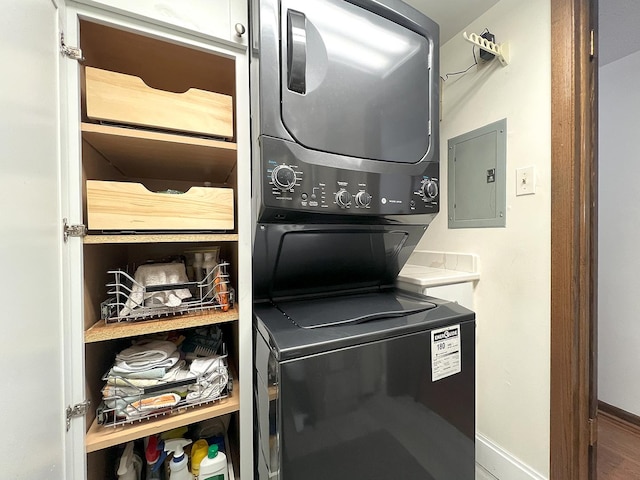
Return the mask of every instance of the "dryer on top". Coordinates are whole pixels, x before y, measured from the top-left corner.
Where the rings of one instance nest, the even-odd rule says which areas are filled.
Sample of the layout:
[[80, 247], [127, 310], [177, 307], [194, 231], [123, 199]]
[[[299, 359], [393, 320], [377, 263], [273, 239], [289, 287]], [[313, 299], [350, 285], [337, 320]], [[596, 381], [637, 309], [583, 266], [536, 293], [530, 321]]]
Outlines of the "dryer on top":
[[254, 158], [255, 184], [261, 189], [258, 208], [260, 221], [277, 221], [282, 211], [342, 215], [376, 216], [436, 213], [438, 209], [439, 105], [439, 26], [411, 7], [397, 0], [253, 0], [251, 89], [254, 94], [252, 110], [256, 143]]

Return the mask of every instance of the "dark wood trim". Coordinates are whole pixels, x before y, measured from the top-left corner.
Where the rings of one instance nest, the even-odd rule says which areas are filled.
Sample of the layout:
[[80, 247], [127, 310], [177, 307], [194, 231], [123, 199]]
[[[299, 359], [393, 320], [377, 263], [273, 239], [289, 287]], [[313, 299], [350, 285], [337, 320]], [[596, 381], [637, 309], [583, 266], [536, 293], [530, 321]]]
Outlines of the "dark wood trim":
[[631, 413], [607, 403], [600, 401], [598, 403], [598, 414], [604, 414], [618, 423], [623, 423], [627, 428], [631, 428], [640, 434], [640, 416]]
[[596, 241], [597, 229], [595, 212], [597, 207], [595, 185], [597, 179], [595, 156], [594, 67], [590, 52], [592, 18], [595, 14], [591, 0], [552, 0], [551, 5], [552, 76], [552, 110], [551, 263], [551, 394], [550, 417], [550, 480], [581, 480], [595, 478], [595, 470], [591, 459], [589, 419], [595, 415], [595, 401], [591, 401], [595, 376], [595, 315]]

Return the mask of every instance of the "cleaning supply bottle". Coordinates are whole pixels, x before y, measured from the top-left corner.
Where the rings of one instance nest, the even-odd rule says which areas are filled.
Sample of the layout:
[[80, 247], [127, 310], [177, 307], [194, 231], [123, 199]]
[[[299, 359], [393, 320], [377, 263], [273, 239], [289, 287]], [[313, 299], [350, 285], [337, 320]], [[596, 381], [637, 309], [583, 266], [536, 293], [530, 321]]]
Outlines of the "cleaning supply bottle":
[[193, 443], [191, 450], [191, 472], [194, 476], [194, 478], [199, 479], [199, 474], [200, 464], [203, 458], [207, 457], [209, 446], [206, 439], [200, 439]]
[[120, 458], [119, 465], [117, 470], [118, 480], [141, 480], [142, 461], [138, 455], [134, 451], [134, 442], [131, 441], [126, 444], [123, 454]]
[[145, 458], [147, 463], [145, 480], [164, 480], [164, 471], [162, 467], [163, 461], [165, 456], [164, 449], [156, 434], [147, 438], [145, 453]]
[[193, 476], [188, 469], [188, 459], [183, 449], [187, 445], [191, 444], [191, 440], [182, 438], [178, 439], [172, 439], [164, 441], [164, 450], [167, 452], [173, 452], [173, 457], [169, 464], [170, 472], [170, 480], [193, 480]]
[[215, 444], [210, 446], [206, 457], [200, 462], [199, 480], [228, 480], [227, 460], [226, 455], [218, 450], [218, 445]]

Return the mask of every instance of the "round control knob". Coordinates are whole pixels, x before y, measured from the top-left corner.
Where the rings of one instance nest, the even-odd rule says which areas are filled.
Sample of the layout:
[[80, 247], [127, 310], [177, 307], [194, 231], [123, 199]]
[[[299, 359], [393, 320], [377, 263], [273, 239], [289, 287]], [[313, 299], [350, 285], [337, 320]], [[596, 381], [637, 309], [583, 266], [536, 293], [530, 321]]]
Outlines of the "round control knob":
[[346, 207], [350, 205], [352, 198], [351, 194], [347, 191], [343, 189], [342, 189], [337, 192], [335, 197], [336, 199], [336, 203], [341, 207]]
[[294, 170], [290, 167], [286, 165], [279, 165], [272, 171], [271, 178], [274, 185], [281, 190], [284, 191], [291, 189], [295, 184], [297, 179]]
[[424, 199], [435, 199], [438, 195], [439, 191], [437, 183], [432, 180], [426, 180], [423, 184], [421, 188], [423, 195]]
[[370, 205], [372, 200], [372, 196], [366, 192], [365, 191], [361, 191], [356, 194], [355, 199], [355, 204], [361, 207], [366, 207]]

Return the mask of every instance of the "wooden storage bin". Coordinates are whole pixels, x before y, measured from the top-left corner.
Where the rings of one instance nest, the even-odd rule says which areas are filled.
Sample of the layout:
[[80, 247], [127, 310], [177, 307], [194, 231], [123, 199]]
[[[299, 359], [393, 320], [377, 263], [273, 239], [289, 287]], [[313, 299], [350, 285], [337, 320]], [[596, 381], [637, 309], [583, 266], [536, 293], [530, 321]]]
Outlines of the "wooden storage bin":
[[228, 95], [192, 88], [183, 93], [177, 93], [154, 89], [148, 86], [138, 77], [86, 66], [85, 74], [86, 116], [91, 119], [193, 133], [226, 138], [233, 138], [233, 111], [232, 98]]
[[141, 184], [135, 183], [89, 180], [86, 182], [87, 192], [87, 213], [89, 230], [124, 230], [128, 231], [165, 230], [234, 230], [233, 188], [200, 187], [191, 187], [187, 192], [180, 194], [157, 193], [149, 191]]

